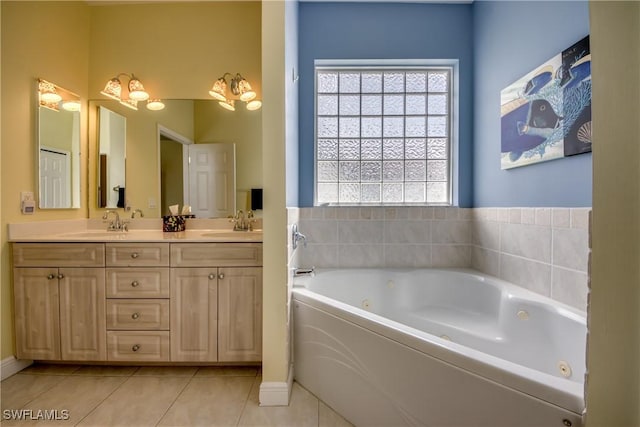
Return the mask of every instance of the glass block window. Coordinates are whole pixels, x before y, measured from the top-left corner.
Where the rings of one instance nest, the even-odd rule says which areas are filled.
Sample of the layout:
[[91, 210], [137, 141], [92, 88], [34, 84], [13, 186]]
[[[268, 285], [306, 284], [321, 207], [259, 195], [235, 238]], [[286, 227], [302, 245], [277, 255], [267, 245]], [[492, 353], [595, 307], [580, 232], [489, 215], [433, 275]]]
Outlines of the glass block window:
[[316, 159], [315, 192], [316, 204], [366, 204], [377, 205], [394, 204], [447, 205], [451, 203], [450, 175], [452, 67], [336, 67], [316, 66]]

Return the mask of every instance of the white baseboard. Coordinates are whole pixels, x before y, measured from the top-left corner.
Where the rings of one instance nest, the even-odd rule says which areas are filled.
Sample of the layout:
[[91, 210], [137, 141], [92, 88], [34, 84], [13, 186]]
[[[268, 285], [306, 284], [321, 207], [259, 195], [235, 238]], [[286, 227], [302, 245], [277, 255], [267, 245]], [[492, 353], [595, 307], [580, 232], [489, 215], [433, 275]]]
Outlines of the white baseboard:
[[2, 360], [0, 366], [0, 379], [3, 380], [19, 372], [32, 364], [34, 362], [31, 360], [21, 360], [17, 359], [13, 356], [11, 356]]
[[293, 382], [293, 365], [291, 365], [289, 369], [287, 381], [285, 382], [262, 382], [260, 386], [259, 397], [260, 406], [288, 406], [290, 398]]

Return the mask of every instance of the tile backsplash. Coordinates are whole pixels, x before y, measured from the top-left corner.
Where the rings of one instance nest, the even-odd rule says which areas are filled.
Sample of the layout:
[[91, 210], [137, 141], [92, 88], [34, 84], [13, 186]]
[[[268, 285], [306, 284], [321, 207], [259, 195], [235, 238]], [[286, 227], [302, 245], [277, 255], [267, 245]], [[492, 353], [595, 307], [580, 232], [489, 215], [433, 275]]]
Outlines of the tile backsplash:
[[341, 267], [454, 267], [471, 268], [503, 279], [583, 310], [586, 309], [589, 208], [483, 208], [407, 207], [315, 207], [289, 209], [289, 224], [298, 223], [299, 230], [307, 236], [307, 246], [289, 253], [290, 266]]
[[501, 278], [556, 300], [586, 311], [589, 238], [589, 208], [474, 208], [471, 267], [482, 272]]
[[301, 252], [299, 261], [302, 266], [312, 265], [318, 267], [469, 267], [471, 262], [471, 217], [469, 209], [447, 208], [400, 208], [300, 208], [299, 229], [307, 236], [308, 244]]

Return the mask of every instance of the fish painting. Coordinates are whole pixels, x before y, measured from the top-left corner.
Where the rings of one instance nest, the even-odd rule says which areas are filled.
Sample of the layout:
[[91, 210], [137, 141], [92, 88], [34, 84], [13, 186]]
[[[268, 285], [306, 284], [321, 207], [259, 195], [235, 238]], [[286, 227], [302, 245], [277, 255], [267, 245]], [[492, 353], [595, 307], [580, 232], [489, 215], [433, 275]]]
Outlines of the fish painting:
[[590, 151], [591, 147], [590, 125], [584, 125], [590, 121], [591, 85], [590, 59], [588, 36], [551, 59], [506, 88], [501, 93], [501, 163], [503, 170]]

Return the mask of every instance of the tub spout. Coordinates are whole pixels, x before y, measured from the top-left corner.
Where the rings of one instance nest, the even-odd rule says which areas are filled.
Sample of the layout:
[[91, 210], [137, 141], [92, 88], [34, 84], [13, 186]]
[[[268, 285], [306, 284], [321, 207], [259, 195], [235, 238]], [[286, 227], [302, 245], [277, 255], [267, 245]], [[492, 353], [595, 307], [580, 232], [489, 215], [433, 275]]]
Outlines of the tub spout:
[[294, 277], [305, 276], [312, 276], [314, 273], [315, 267], [312, 267], [308, 268], [295, 268], [294, 271]]

